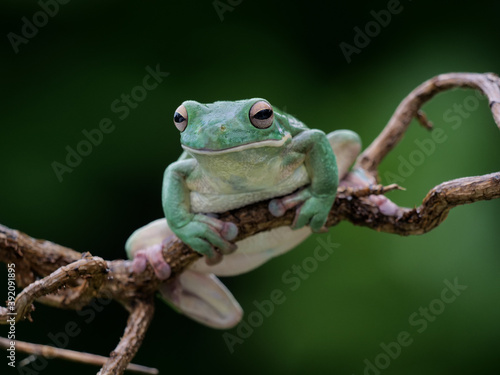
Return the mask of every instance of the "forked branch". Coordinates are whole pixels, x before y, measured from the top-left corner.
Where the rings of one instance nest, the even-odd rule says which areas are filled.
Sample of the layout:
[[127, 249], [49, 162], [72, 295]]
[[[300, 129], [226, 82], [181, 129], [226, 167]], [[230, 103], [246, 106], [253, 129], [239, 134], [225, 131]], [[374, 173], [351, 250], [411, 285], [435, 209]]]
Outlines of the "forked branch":
[[[132, 274], [131, 262], [123, 260], [105, 261], [47, 241], [34, 239], [20, 232], [0, 225], [0, 261], [16, 264], [16, 279], [18, 286], [27, 288], [18, 296], [15, 306], [19, 319], [29, 316], [34, 300], [62, 308], [80, 309], [94, 297], [111, 298], [121, 303], [130, 313], [125, 332], [117, 347], [100, 371], [99, 375], [122, 374], [139, 348], [153, 316], [154, 308], [152, 300], [160, 282], [149, 265], [144, 273]], [[421, 109], [422, 105], [439, 92], [458, 87], [478, 89], [487, 96], [494, 120], [500, 128], [500, 79], [494, 74], [452, 73], [437, 76], [420, 85], [401, 102], [384, 130], [358, 158], [353, 171], [347, 178], [360, 172], [370, 177], [374, 183], [366, 182], [364, 186], [344, 187], [340, 188], [326, 225], [333, 226], [344, 220], [381, 231], [403, 235], [421, 234], [430, 231], [441, 223], [453, 207], [478, 201], [500, 198], [500, 172], [474, 177], [467, 177], [441, 183], [429, 192], [419, 207], [412, 209], [396, 206], [382, 195], [398, 186], [384, 186], [376, 184], [378, 165], [402, 138], [413, 118], [428, 128], [432, 128]], [[294, 212], [290, 210], [281, 217], [275, 217], [270, 214], [267, 202], [259, 202], [221, 215], [219, 219], [233, 222], [239, 226], [237, 241], [261, 232], [293, 223]], [[163, 242], [163, 256], [171, 268], [173, 277], [181, 272], [200, 256], [172, 235]], [[5, 323], [8, 310], [0, 307], [0, 323]], [[393, 206], [389, 211], [381, 209], [381, 199]], [[42, 354], [38, 349], [32, 349], [31, 353]], [[85, 361], [83, 353], [81, 359]]]
[[0, 324], [5, 324], [9, 318], [8, 312], [15, 314], [15, 320], [18, 321], [27, 318], [31, 320], [30, 313], [32, 310], [32, 304], [35, 300], [64, 288], [79, 279], [85, 280], [82, 284], [70, 297], [69, 306], [74, 301], [78, 302], [74, 307], [79, 309], [88, 304], [97, 294], [100, 289], [107, 271], [107, 264], [103, 259], [86, 255], [85, 258], [65, 266], [60, 267], [48, 276], [29, 285], [20, 293], [16, 299], [14, 308], [10, 308], [0, 312]]

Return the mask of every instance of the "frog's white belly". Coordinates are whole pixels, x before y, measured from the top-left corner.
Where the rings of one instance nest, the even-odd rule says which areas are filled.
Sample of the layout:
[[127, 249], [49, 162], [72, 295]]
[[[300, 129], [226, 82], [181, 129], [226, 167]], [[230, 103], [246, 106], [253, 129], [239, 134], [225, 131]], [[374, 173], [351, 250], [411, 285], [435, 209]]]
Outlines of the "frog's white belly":
[[[308, 174], [304, 165], [301, 165], [285, 179], [270, 187], [259, 190], [253, 190], [246, 192], [235, 192], [231, 194], [218, 194], [207, 192], [191, 191], [190, 195], [191, 211], [199, 213], [219, 213], [245, 206], [256, 202], [272, 198], [286, 195], [305, 185], [309, 184], [310, 180]], [[269, 176], [270, 180], [273, 177]]]

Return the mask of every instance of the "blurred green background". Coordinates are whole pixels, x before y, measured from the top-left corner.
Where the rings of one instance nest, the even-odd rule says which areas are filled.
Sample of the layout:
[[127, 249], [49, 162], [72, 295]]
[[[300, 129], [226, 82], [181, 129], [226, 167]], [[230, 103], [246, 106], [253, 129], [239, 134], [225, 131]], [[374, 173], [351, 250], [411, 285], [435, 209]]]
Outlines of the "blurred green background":
[[[232, 8], [219, 15], [212, 1], [140, 2], [74, 0], [59, 6], [58, 12], [15, 52], [7, 36], [11, 32], [22, 36], [23, 16], [30, 20], [42, 8], [34, 1], [5, 1], [1, 3], [1, 132], [0, 223], [107, 259], [124, 258], [123, 244], [132, 230], [161, 216], [160, 193], [163, 170], [180, 155], [179, 134], [171, 120], [174, 109], [186, 98], [206, 102], [261, 96], [313, 127], [328, 131], [347, 127], [359, 133], [367, 146], [381, 130], [400, 101], [418, 84], [442, 72], [463, 71], [500, 73], [498, 3], [402, 1], [388, 23], [347, 62], [339, 46], [343, 42], [354, 45], [355, 27], [363, 29], [375, 18], [371, 12], [387, 9], [387, 1], [329, 2], [278, 2], [222, 0], [216, 4]], [[286, 300], [230, 353], [221, 332], [203, 327], [159, 303], [154, 322], [134, 362], [159, 368], [162, 373], [198, 373], [377, 374], [376, 370], [365, 370], [366, 360], [383, 364], [381, 343], [394, 342], [403, 330], [414, 340], [380, 374], [460, 374], [497, 372], [499, 351], [500, 201], [491, 201], [455, 208], [443, 224], [427, 235], [403, 238], [344, 223], [330, 230], [330, 236], [340, 247], [293, 291], [282, 279], [284, 273], [311, 255], [321, 236], [314, 236], [298, 248], [248, 274], [223, 280], [248, 313], [255, 311], [254, 301], [267, 300], [274, 289], [283, 290]], [[472, 91], [456, 91], [438, 96], [424, 108], [436, 127], [443, 128], [446, 138], [399, 183], [408, 189], [388, 196], [400, 205], [417, 206], [428, 190], [444, 180], [499, 171], [500, 135], [484, 101], [475, 100]], [[87, 323], [90, 317], [37, 305], [33, 323], [17, 324], [18, 340], [49, 344], [49, 335], [63, 331], [67, 322], [75, 321], [83, 332], [70, 340], [68, 348], [106, 355], [115, 347], [125, 325], [126, 315], [118, 305], [112, 303]], [[115, 127], [71, 173], [64, 173], [60, 183], [52, 167], [53, 161], [64, 163], [68, 146], [74, 149], [85, 137], [81, 131], [95, 129], [103, 118], [111, 119]], [[142, 83], [147, 66], [171, 73], [123, 119], [111, 107], [112, 103]], [[445, 279], [469, 286], [419, 333], [408, 317], [441, 297]], [[398, 174], [398, 168], [418, 147], [414, 140], [432, 139], [429, 132], [415, 124], [381, 167], [381, 175]], [[33, 374], [95, 374], [96, 368], [53, 360]], [[468, 106], [457, 118], [449, 118], [456, 105]], [[10, 370], [2, 354], [0, 373]], [[0, 277], [7, 279], [2, 265]], [[25, 356], [18, 352], [17, 363]]]

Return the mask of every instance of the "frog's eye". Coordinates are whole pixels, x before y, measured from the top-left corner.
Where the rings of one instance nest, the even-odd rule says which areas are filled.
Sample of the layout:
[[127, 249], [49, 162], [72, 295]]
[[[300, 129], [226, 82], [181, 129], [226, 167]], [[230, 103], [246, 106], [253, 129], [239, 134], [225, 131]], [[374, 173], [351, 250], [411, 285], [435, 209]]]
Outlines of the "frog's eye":
[[188, 122], [188, 117], [186, 108], [182, 105], [180, 105], [176, 110], [173, 117], [175, 126], [176, 126], [179, 131], [182, 132], [186, 129]]
[[249, 113], [249, 117], [252, 124], [256, 127], [260, 129], [264, 129], [268, 128], [272, 125], [274, 118], [274, 113], [272, 108], [270, 104], [265, 101], [259, 101], [254, 104], [251, 108]]

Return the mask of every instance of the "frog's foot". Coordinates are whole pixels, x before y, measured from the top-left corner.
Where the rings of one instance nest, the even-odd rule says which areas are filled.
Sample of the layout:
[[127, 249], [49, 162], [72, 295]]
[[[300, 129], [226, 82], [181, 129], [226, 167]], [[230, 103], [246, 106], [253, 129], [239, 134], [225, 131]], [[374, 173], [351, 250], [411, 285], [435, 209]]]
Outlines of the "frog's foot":
[[225, 329], [235, 326], [241, 319], [243, 312], [240, 306], [226, 287], [212, 274], [206, 274], [188, 270], [186, 270], [170, 282], [162, 283], [159, 290], [162, 296], [168, 304], [172, 305], [176, 310], [201, 323], [214, 328]]
[[160, 218], [134, 231], [127, 241], [125, 247], [127, 253], [129, 258], [133, 259], [132, 268], [134, 273], [144, 272], [148, 263], [153, 267], [155, 273], [159, 279], [164, 280], [170, 276], [171, 271], [169, 266], [165, 261], [162, 255], [162, 244], [164, 240], [173, 234], [168, 225], [165, 218]]
[[151, 265], [157, 277], [161, 280], [165, 280], [169, 278], [171, 274], [171, 269], [167, 262], [164, 259], [162, 252], [162, 244], [157, 244], [149, 247], [145, 249], [140, 250], [135, 253], [134, 258], [132, 264], [132, 268], [133, 272], [137, 273], [141, 273], [145, 270], [148, 263]]
[[[378, 184], [374, 177], [368, 175], [361, 169], [355, 169], [350, 173], [340, 182], [340, 186], [344, 187], [359, 188], [364, 188], [368, 186]], [[367, 199], [378, 207], [381, 213], [387, 216], [397, 216], [400, 212], [399, 206], [394, 203], [389, 199], [383, 195], [371, 195], [367, 197], [361, 199]]]
[[176, 229], [176, 235], [186, 244], [196, 251], [206, 256], [206, 260], [207, 264], [217, 264], [222, 260], [222, 256], [229, 254], [235, 251], [237, 247], [234, 243], [230, 242], [236, 238], [238, 232], [238, 228], [234, 223], [228, 222], [224, 222], [214, 217], [202, 214], [196, 214], [190, 222], [184, 226]]
[[324, 232], [328, 230], [324, 227], [328, 216], [329, 211], [335, 198], [335, 195], [316, 196], [311, 193], [309, 187], [285, 197], [271, 200], [269, 204], [269, 210], [273, 216], [283, 216], [286, 211], [291, 208], [297, 207], [295, 217], [291, 227], [294, 229], [298, 229], [308, 225], [309, 225], [313, 232]]

